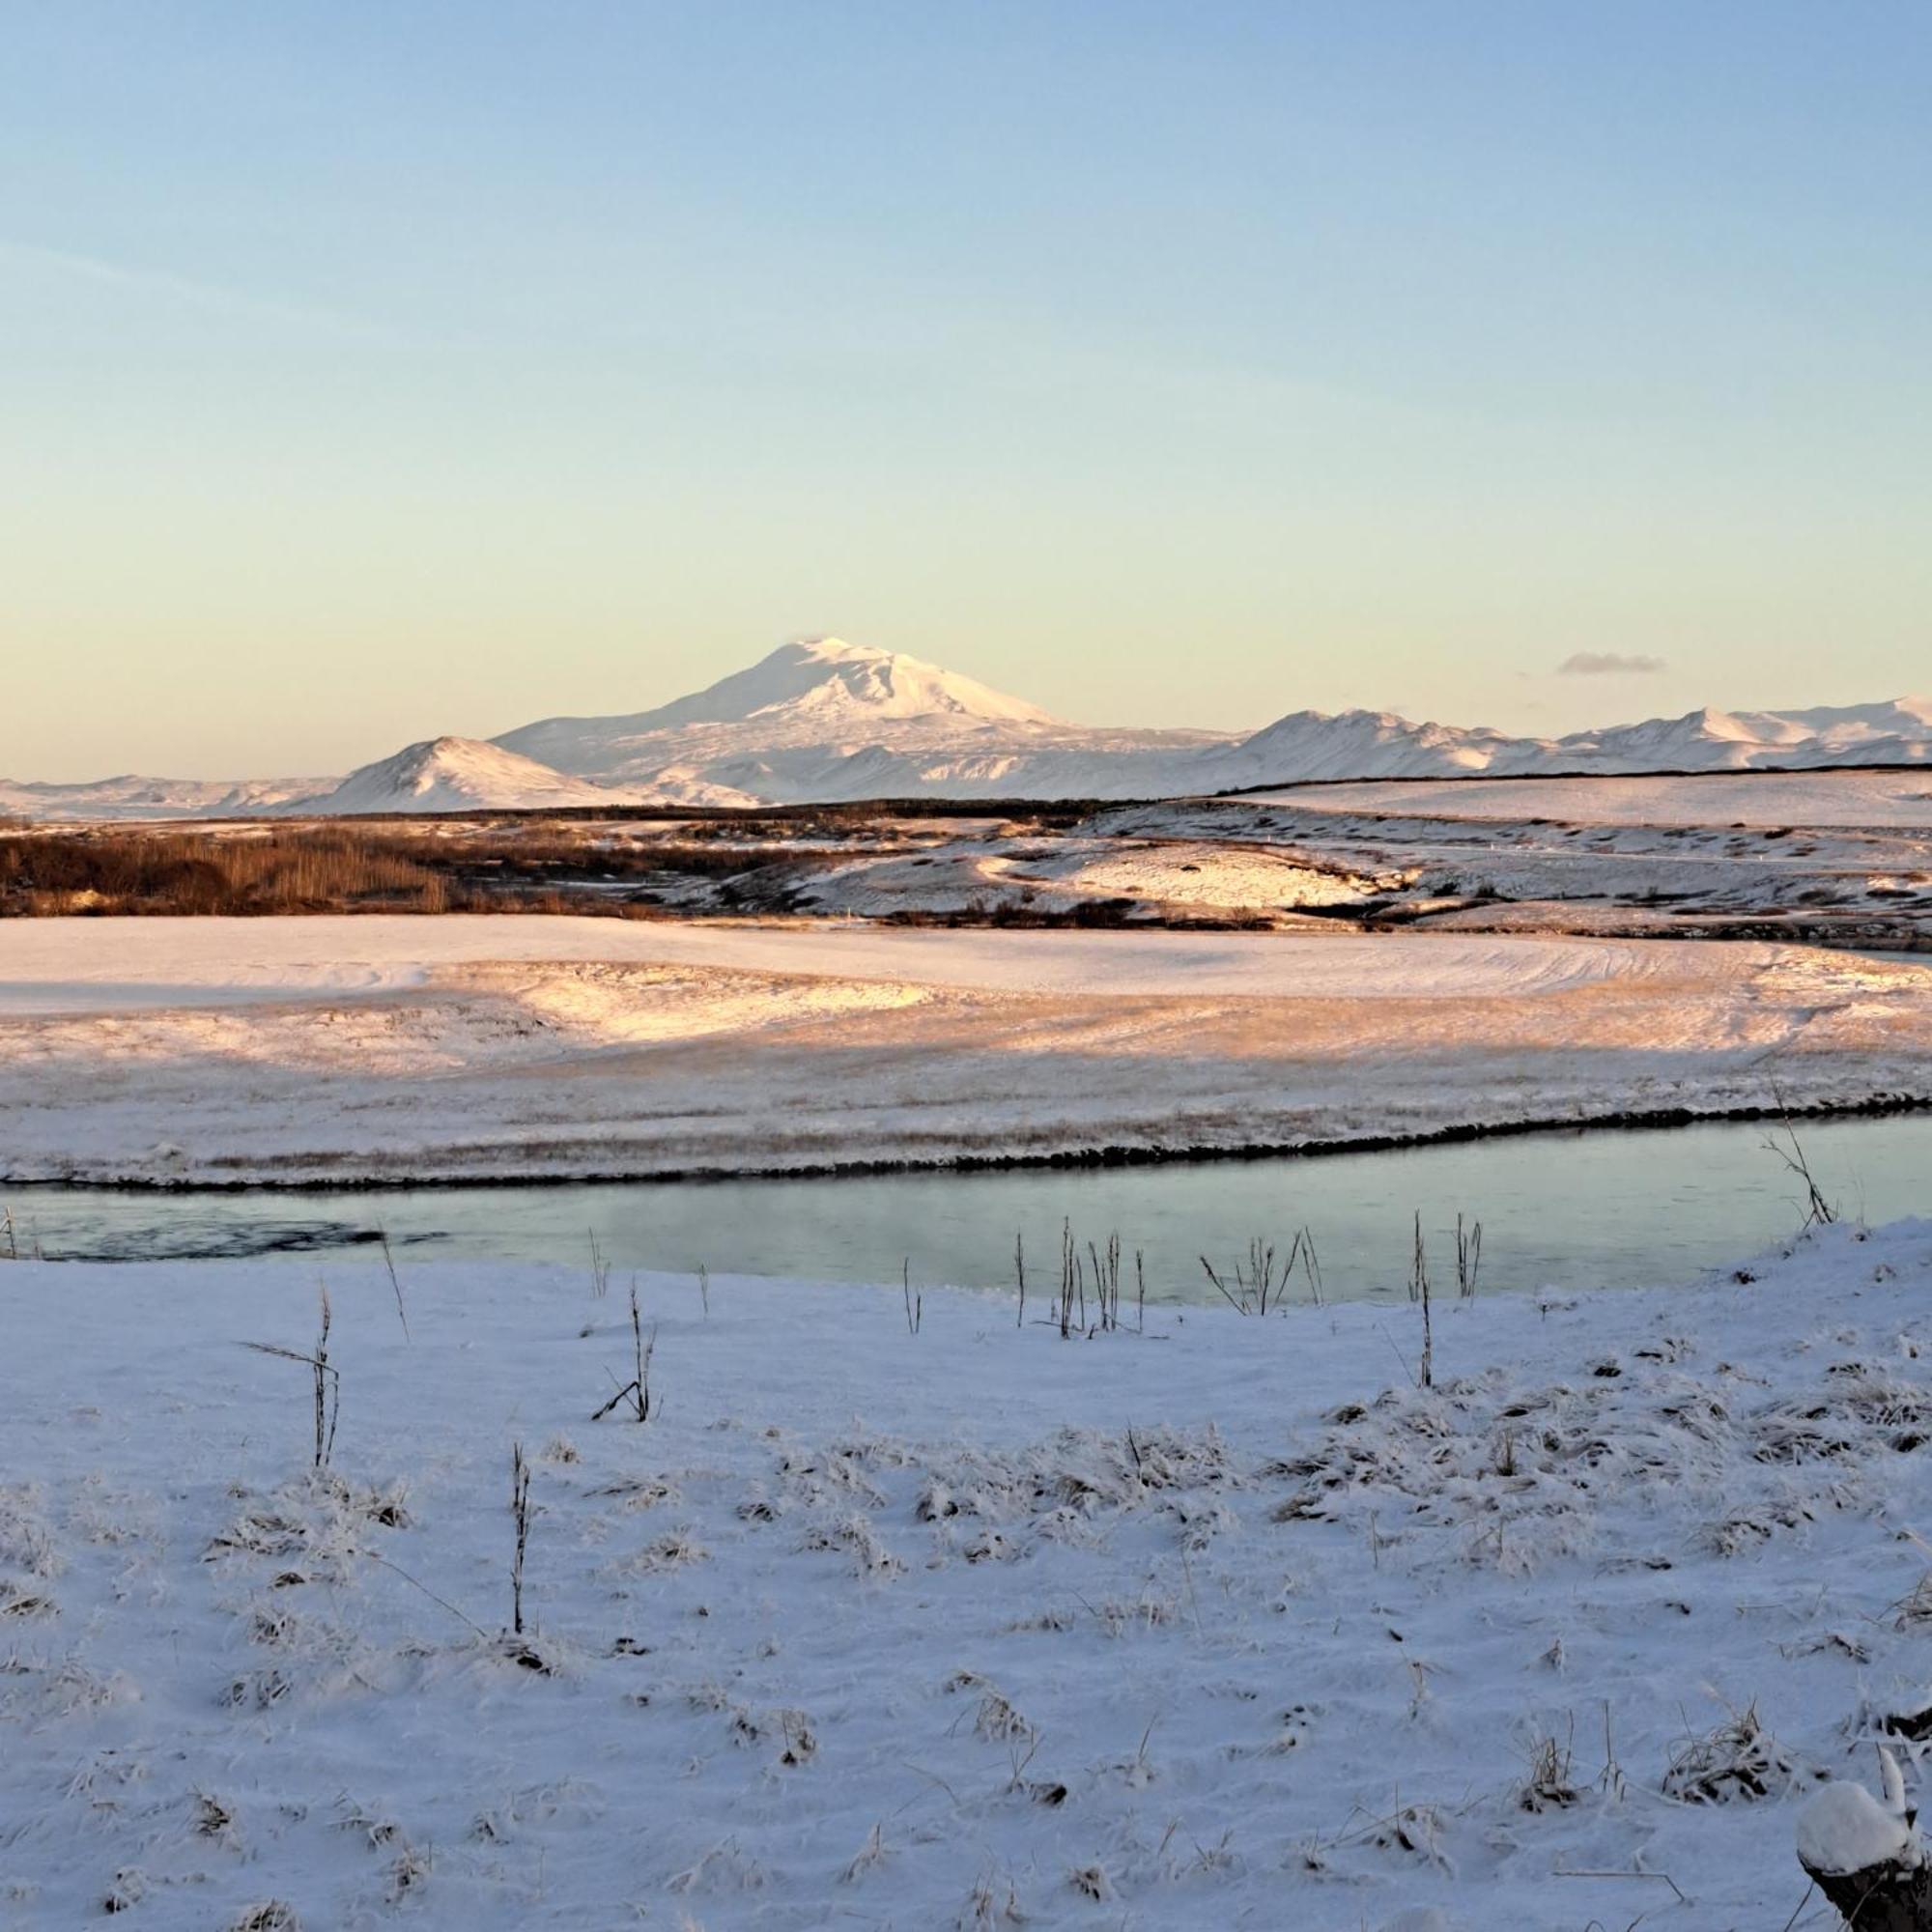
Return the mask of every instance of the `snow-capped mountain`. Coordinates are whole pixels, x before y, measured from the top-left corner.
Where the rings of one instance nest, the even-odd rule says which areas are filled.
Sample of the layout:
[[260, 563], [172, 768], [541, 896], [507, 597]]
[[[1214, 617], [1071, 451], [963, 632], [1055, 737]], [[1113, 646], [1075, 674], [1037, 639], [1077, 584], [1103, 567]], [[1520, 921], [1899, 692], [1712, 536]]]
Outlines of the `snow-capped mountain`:
[[1577, 733], [1554, 741], [1515, 741], [1499, 751], [1490, 769], [1497, 772], [1711, 770], [1787, 766], [1814, 767], [1843, 762], [1917, 762], [1932, 756], [1932, 700], [1907, 697], [1879, 704], [1794, 711], [1723, 712], [1707, 707], [1679, 717]]
[[1212, 778], [1214, 790], [1278, 782], [1280, 772], [1292, 770], [1308, 780], [1344, 779], [1371, 773], [1378, 777], [1426, 777], [1483, 772], [1517, 741], [1486, 727], [1453, 727], [1433, 724], [1417, 724], [1391, 713], [1351, 710], [1334, 715], [1309, 710], [1290, 714], [1244, 739], [1218, 748], [1200, 760], [1203, 776]]
[[358, 768], [327, 792], [284, 803], [275, 809], [284, 815], [334, 815], [357, 813], [459, 811], [480, 810], [523, 810], [638, 803], [644, 795], [635, 790], [611, 788], [566, 775], [499, 746], [469, 739], [447, 736], [412, 744], [391, 757]]
[[1547, 739], [1409, 720], [1388, 713], [1294, 711], [1252, 733], [1084, 727], [959, 674], [910, 657], [828, 638], [792, 642], [700, 692], [648, 711], [607, 717], [547, 719], [491, 740], [429, 739], [339, 781], [225, 783], [125, 778], [83, 786], [0, 784], [0, 812], [41, 817], [156, 817], [536, 809], [644, 803], [721, 806], [930, 796], [1112, 799], [1196, 794], [1312, 780], [1804, 768], [1844, 763], [1932, 763], [1932, 697], [1906, 697], [1866, 705], [1731, 712], [1709, 709]]
[[1068, 724], [1019, 698], [918, 659], [826, 638], [787, 643], [753, 667], [668, 706], [623, 717], [552, 719], [506, 733], [493, 742], [578, 775], [663, 789], [688, 799], [694, 785], [706, 784], [767, 802], [838, 800], [923, 794], [1080, 794], [1104, 774], [1130, 793], [1188, 753], [1223, 742], [1215, 733], [1180, 730], [1110, 730]]
[[619, 718], [553, 718], [503, 734], [493, 742], [560, 769], [583, 772], [619, 770], [671, 734], [698, 727], [753, 724], [760, 748], [836, 738], [842, 732], [869, 730], [884, 721], [1012, 724], [1054, 728], [1057, 723], [1040, 709], [965, 677], [901, 654], [856, 646], [831, 637], [786, 643], [756, 664], [660, 708]]
[[692, 797], [704, 784], [768, 803], [927, 795], [1114, 798], [1214, 791], [1297, 780], [1747, 768], [1754, 765], [1932, 759], [1932, 699], [1788, 713], [1706, 711], [1553, 739], [1520, 739], [1488, 728], [1414, 723], [1387, 713], [1297, 711], [1243, 737], [1190, 730], [1105, 730], [1072, 724], [962, 676], [905, 656], [824, 638], [787, 644], [752, 668], [665, 707], [621, 717], [551, 719], [505, 734], [495, 742], [578, 775]]

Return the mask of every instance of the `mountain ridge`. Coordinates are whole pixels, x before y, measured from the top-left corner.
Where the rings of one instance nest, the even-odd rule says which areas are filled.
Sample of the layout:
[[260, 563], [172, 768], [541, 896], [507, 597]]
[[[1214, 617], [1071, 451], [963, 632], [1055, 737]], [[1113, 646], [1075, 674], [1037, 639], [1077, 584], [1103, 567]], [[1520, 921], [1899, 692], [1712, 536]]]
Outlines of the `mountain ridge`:
[[793, 640], [700, 691], [638, 713], [542, 719], [489, 739], [426, 738], [334, 781], [169, 781], [130, 775], [75, 785], [0, 781], [0, 811], [32, 817], [145, 818], [572, 808], [631, 805], [749, 806], [922, 796], [1124, 798], [1218, 792], [1303, 781], [1574, 775], [1815, 767], [1850, 763], [1932, 764], [1932, 697], [1910, 696], [1864, 704], [1730, 711], [1708, 708], [1541, 739], [1363, 709], [1290, 712], [1249, 733], [1078, 725], [960, 673], [904, 655], [826, 637]]
[[[704, 781], [775, 804], [928, 794], [1122, 797], [1221, 790], [1300, 780], [1743, 768], [1776, 762], [1840, 762], [1883, 746], [1904, 763], [1932, 757], [1932, 702], [1910, 697], [1800, 713], [1697, 711], [1542, 740], [1365, 710], [1292, 712], [1250, 733], [1079, 726], [933, 665], [830, 638], [801, 640], [687, 698], [651, 711], [604, 718], [550, 719], [492, 740], [593, 781], [645, 785]], [[879, 686], [892, 694], [947, 692], [946, 704], [881, 701]]]

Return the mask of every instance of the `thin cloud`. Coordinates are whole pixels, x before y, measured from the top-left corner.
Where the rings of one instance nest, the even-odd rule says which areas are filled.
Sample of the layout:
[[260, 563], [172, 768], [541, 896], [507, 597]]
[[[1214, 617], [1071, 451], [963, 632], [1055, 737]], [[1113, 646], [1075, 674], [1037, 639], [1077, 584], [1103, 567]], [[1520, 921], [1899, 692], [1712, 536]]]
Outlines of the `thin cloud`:
[[1588, 676], [1662, 673], [1668, 668], [1665, 661], [1653, 655], [1581, 651], [1571, 655], [1557, 667], [1557, 674]]
[[138, 299], [167, 302], [221, 317], [371, 342], [391, 340], [390, 332], [342, 312], [88, 255], [0, 240], [0, 267], [114, 290]]

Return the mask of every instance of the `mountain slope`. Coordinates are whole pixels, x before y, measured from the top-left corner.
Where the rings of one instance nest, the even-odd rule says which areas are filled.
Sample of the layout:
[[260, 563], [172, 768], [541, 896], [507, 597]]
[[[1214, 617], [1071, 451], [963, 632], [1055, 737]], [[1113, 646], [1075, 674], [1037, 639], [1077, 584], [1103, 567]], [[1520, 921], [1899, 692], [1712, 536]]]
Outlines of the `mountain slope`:
[[1577, 733], [1553, 741], [1518, 740], [1499, 754], [1493, 769], [1513, 774], [1569, 771], [1633, 772], [1738, 770], [1778, 766], [1810, 768], [1839, 762], [1915, 762], [1932, 755], [1932, 720], [1916, 717], [1913, 708], [1919, 700], [1904, 699], [1865, 706], [1822, 708], [1808, 712], [1724, 712], [1707, 708], [1678, 717]]
[[1055, 721], [1039, 708], [960, 675], [905, 655], [848, 643], [834, 637], [787, 642], [747, 669], [729, 675], [697, 693], [650, 711], [614, 719], [553, 719], [503, 735], [495, 741], [530, 755], [538, 754], [522, 741], [545, 734], [561, 743], [575, 735], [648, 737], [660, 731], [698, 724], [734, 724], [758, 720], [767, 738], [792, 724], [807, 730], [869, 720], [943, 716], [971, 721], [1053, 724]]
[[1082, 791], [1108, 777], [1131, 788], [1158, 780], [1168, 758], [1223, 741], [1208, 731], [1107, 730], [1065, 724], [1035, 705], [919, 659], [826, 638], [787, 643], [755, 665], [698, 693], [654, 710], [610, 718], [556, 718], [520, 728], [492, 741], [498, 746], [604, 781], [711, 783], [772, 802], [819, 801], [940, 792]]
[[675, 734], [684, 743], [713, 735], [721, 747], [739, 741], [763, 749], [838, 743], [888, 724], [900, 727], [941, 724], [946, 729], [969, 732], [978, 727], [1065, 729], [1037, 707], [920, 660], [826, 638], [786, 643], [756, 664], [695, 694], [649, 711], [609, 718], [553, 718], [504, 733], [494, 744], [571, 772], [610, 776], [630, 769]]
[[556, 808], [640, 802], [640, 794], [616, 790], [574, 778], [495, 745], [457, 737], [442, 737], [412, 745], [388, 758], [356, 769], [327, 793], [284, 804], [277, 810], [292, 815], [321, 815], [397, 811], [420, 812]]

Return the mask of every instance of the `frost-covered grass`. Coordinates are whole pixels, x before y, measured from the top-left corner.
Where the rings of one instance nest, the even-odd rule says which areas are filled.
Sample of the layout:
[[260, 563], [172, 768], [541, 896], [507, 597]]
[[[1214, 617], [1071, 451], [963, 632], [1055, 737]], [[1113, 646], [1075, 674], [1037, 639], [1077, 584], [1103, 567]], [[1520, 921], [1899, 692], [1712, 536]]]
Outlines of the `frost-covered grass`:
[[[1147, 1329], [1065, 1340], [999, 1298], [927, 1290], [912, 1333], [899, 1283], [876, 1290], [713, 1279], [640, 1276], [652, 1420], [588, 1419], [636, 1370], [626, 1280], [596, 1296], [582, 1267], [439, 1264], [372, 1271], [330, 1267], [327, 1393], [341, 1398], [328, 1467], [315, 1468], [314, 1284], [242, 1264], [0, 1266], [0, 1927], [76, 1926], [112, 1908], [135, 1926], [1098, 1926], [1780, 1927], [1805, 1891], [1792, 1847], [1801, 1801], [1824, 1774], [1872, 1780], [1875, 1739], [1932, 1730], [1932, 1223], [1864, 1233], [1837, 1227], [1708, 1283], [1645, 1293], [1435, 1304], [1434, 1389], [1417, 1389], [1418, 1316], [1409, 1308], [1151, 1311]], [[512, 1634], [512, 1445], [531, 1464], [521, 1636]]]

